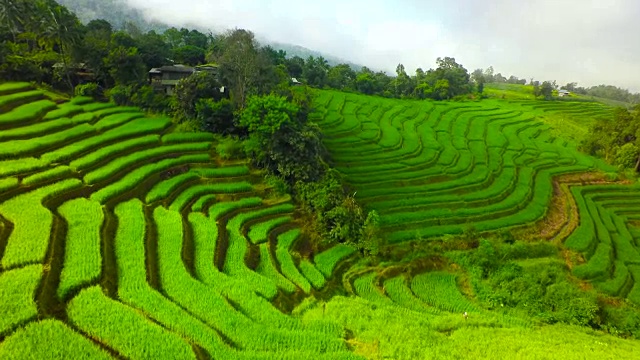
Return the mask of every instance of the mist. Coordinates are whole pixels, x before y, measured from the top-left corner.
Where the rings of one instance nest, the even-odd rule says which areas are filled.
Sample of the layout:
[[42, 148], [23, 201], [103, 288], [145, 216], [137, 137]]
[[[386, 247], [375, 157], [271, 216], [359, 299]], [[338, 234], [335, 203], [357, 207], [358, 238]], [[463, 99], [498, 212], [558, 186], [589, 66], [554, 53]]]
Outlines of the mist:
[[436, 57], [452, 56], [469, 70], [491, 66], [506, 77], [513, 75], [526, 79], [555, 80], [560, 84], [577, 81], [580, 86], [610, 84], [640, 92], [640, 75], [639, 69], [640, 48], [635, 37], [640, 31], [640, 2], [633, 0], [528, 0], [518, 1], [496, 0], [419, 1], [407, 0], [386, 1], [372, 0], [338, 1], [278, 0], [268, 1], [244, 0], [125, 0], [132, 6], [143, 11], [148, 18], [178, 27], [191, 25], [217, 32], [236, 27], [251, 30], [259, 37], [271, 41], [298, 45], [392, 74], [399, 63], [403, 63], [409, 74], [419, 67], [426, 69], [434, 67]]

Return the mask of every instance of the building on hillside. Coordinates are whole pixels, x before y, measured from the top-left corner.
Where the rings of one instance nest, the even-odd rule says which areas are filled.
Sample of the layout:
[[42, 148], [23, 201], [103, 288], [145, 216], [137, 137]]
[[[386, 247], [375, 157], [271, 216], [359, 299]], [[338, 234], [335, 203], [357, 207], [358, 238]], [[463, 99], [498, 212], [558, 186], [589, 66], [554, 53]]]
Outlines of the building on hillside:
[[178, 82], [194, 73], [195, 68], [183, 65], [170, 65], [168, 66], [163, 66], [159, 68], [154, 68], [149, 71], [149, 81], [150, 83], [156, 91], [161, 91], [168, 95], [172, 95]]
[[[73, 64], [69, 64], [66, 66], [69, 73], [72, 77], [72, 82], [76, 84], [84, 84], [84, 83], [96, 81], [96, 77], [93, 71], [87, 67], [86, 63], [77, 63]], [[65, 64], [60, 62], [61, 63], [56, 63], [51, 67], [56, 71], [64, 71]]]
[[569, 96], [570, 94], [571, 93], [567, 90], [563, 89], [559, 90], [558, 91], [558, 96], [560, 97]]
[[296, 79], [298, 78], [291, 78], [291, 81], [292, 85], [297, 86], [303, 85], [304, 84]]
[[[193, 67], [177, 64], [179, 65], [169, 65], [158, 68], [154, 68], [149, 71], [149, 83], [153, 86], [156, 91], [161, 91], [168, 95], [172, 95], [178, 82], [183, 79], [186, 78], [196, 72], [205, 71], [213, 74], [217, 76], [218, 74], [218, 66], [214, 64], [209, 64]], [[226, 88], [222, 87], [219, 91], [224, 92]]]

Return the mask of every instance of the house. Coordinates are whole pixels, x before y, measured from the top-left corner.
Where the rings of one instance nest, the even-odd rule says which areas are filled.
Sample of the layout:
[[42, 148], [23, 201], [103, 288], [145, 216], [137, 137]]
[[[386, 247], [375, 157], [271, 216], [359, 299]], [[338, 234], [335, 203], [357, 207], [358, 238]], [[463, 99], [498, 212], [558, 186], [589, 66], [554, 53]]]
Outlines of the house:
[[571, 93], [567, 90], [563, 89], [559, 90], [558, 91], [558, 96], [560, 97], [569, 96], [570, 94]]
[[167, 66], [163, 66], [159, 68], [154, 68], [149, 71], [149, 82], [156, 91], [161, 91], [168, 95], [172, 95], [177, 84], [181, 80], [189, 76], [195, 72], [195, 68], [183, 65], [171, 65]]
[[[218, 65], [214, 64], [206, 64], [193, 67], [182, 65], [171, 65], [158, 68], [154, 68], [149, 71], [149, 81], [156, 91], [161, 91], [168, 95], [172, 95], [178, 82], [183, 79], [186, 78], [196, 72], [206, 72], [211, 73], [217, 76], [218, 74]], [[226, 90], [224, 86], [222, 86], [219, 91], [223, 94]]]
[[[81, 84], [96, 81], [96, 77], [93, 71], [87, 67], [86, 63], [76, 63], [72, 64], [68, 64], [66, 67], [68, 71], [72, 76], [74, 83]], [[58, 62], [60, 63], [56, 63], [51, 67], [56, 71], [63, 71], [65, 67], [64, 63]]]
[[303, 85], [300, 81], [297, 80], [297, 78], [291, 78], [291, 82], [294, 86], [298, 86]]

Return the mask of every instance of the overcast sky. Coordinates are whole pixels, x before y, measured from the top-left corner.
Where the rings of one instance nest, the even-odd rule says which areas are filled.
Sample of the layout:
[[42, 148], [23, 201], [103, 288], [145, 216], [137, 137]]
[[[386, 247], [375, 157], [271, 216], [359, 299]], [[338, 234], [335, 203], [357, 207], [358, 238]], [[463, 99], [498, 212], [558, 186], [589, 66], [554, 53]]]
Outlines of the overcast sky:
[[373, 0], [127, 0], [132, 6], [144, 10], [150, 17], [175, 26], [191, 23], [214, 31], [237, 27], [251, 30], [261, 37], [274, 41], [299, 45], [377, 69], [394, 72], [397, 63], [403, 63], [410, 74], [418, 67], [425, 69], [435, 67], [436, 57], [452, 56], [469, 70], [491, 66], [507, 77], [512, 74], [522, 78], [544, 80], [557, 80], [561, 85], [573, 80], [584, 86], [606, 83], [628, 88], [635, 92], [640, 90], [640, 1], [632, 0]]

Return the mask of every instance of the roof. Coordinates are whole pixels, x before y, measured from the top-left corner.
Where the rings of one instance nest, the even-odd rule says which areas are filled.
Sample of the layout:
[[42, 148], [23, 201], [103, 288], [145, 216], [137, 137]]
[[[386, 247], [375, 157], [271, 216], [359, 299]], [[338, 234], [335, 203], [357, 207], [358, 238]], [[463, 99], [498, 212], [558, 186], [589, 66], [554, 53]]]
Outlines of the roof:
[[[67, 67], [73, 69], [82, 69], [86, 68], [86, 64], [84, 63], [75, 63], [71, 64], [67, 64]], [[56, 68], [61, 68], [65, 67], [65, 64], [61, 62], [57, 62], [59, 63], [56, 63], [51, 67]]]
[[296, 79], [298, 78], [291, 78], [291, 81], [294, 83], [302, 83]]
[[560, 93], [570, 93], [568, 90], [562, 89], [557, 91]]
[[163, 66], [159, 68], [155, 68], [150, 70], [150, 72], [154, 71], [158, 71], [153, 73], [162, 72], [171, 72], [188, 73], [192, 73], [196, 70], [192, 67], [191, 67], [183, 65], [171, 65], [167, 66]]

